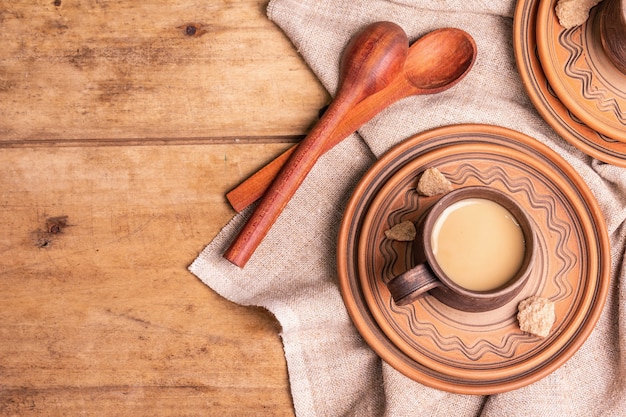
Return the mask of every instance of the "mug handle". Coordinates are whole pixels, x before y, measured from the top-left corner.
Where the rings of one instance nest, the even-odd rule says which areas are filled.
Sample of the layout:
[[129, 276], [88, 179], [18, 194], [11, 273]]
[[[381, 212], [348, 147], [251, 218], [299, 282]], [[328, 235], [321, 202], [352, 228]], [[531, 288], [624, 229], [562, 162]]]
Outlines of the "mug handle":
[[431, 289], [441, 286], [442, 284], [429, 267], [427, 263], [422, 263], [399, 275], [393, 278], [387, 283], [387, 287], [390, 292], [395, 303], [400, 306], [409, 304], [413, 302]]

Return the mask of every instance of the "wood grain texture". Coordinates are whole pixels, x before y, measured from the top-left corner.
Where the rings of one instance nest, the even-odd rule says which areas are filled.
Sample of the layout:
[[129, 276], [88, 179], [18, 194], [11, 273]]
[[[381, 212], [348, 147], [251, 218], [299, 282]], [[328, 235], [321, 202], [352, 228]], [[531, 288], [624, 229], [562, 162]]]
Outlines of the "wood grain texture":
[[270, 314], [259, 309], [240, 307], [221, 298], [185, 269], [188, 265], [233, 214], [222, 194], [258, 165], [258, 158], [267, 159], [285, 149], [285, 144], [266, 145], [239, 145], [29, 148], [3, 149], [0, 153], [0, 247], [0, 416], [74, 415], [97, 416], [116, 415], [151, 416], [234, 415], [293, 415], [284, 357], [278, 334], [281, 328]]
[[328, 97], [286, 37], [265, 15], [267, 0], [149, 1], [141, 2], [42, 0], [31, 2], [21, 0], [0, 4], [0, 145], [43, 142], [92, 141], [121, 142], [154, 139], [173, 142], [191, 138], [210, 142], [227, 137], [264, 140], [303, 135], [315, 119]]
[[163, 1], [133, 2], [48, 0], [7, 2], [0, 4], [0, 175], [0, 327], [0, 416], [74, 415], [99, 416], [294, 415], [278, 322], [265, 310], [238, 306], [220, 297], [186, 270], [188, 265], [234, 214], [223, 195], [289, 146], [285, 143], [304, 136], [328, 97], [283, 33], [265, 17], [266, 0]]

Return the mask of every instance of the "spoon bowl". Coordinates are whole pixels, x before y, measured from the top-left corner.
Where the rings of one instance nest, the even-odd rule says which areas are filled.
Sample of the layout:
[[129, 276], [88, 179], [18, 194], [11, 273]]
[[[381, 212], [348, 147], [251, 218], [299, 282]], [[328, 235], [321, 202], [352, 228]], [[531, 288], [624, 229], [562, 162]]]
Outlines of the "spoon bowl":
[[409, 54], [405, 63], [404, 72], [407, 81], [415, 88], [420, 90], [412, 94], [434, 94], [450, 88], [458, 83], [469, 71], [473, 65], [476, 55], [476, 45], [472, 37], [462, 30], [453, 28], [445, 28], [433, 31], [420, 38], [409, 50]]

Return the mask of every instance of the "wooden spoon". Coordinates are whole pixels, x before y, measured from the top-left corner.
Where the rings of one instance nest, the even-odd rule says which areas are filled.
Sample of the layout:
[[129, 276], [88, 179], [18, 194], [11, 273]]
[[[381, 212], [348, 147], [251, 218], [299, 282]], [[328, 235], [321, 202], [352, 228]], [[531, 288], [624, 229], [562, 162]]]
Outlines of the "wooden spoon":
[[[412, 95], [430, 94], [440, 92], [455, 85], [470, 71], [476, 56], [476, 45], [471, 36], [462, 30], [451, 28], [442, 28], [429, 33], [411, 45], [405, 65], [404, 74], [396, 79], [387, 87], [378, 93], [366, 98], [355, 106], [332, 134], [326, 144], [324, 153], [363, 125], [386, 107], [394, 102]], [[234, 209], [240, 212], [262, 196], [287, 160], [297, 147], [297, 143], [228, 193], [227, 198]], [[428, 89], [428, 81], [424, 82], [425, 71], [429, 72], [435, 64], [442, 72], [437, 72]]]
[[326, 143], [330, 135], [352, 107], [365, 98], [379, 91], [391, 83], [402, 72], [408, 51], [408, 39], [402, 28], [392, 22], [378, 22], [368, 26], [351, 40], [347, 46], [340, 67], [340, 83], [337, 95], [326, 112], [310, 133], [298, 146], [266, 192], [242, 230], [223, 256], [237, 266], [243, 267], [249, 259], [326, 147]]

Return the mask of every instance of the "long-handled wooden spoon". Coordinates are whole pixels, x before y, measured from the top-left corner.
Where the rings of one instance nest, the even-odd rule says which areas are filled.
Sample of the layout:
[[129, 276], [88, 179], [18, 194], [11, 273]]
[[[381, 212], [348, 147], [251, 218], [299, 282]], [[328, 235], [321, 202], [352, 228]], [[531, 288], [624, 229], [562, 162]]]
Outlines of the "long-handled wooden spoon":
[[381, 90], [401, 73], [408, 53], [408, 39], [405, 32], [396, 24], [389, 22], [378, 22], [368, 26], [350, 41], [342, 58], [340, 69], [340, 83], [337, 95], [324, 115], [305, 139], [300, 143], [269, 188], [237, 237], [223, 256], [237, 266], [243, 267], [256, 249], [323, 151], [330, 135], [352, 107], [365, 98]]
[[[416, 41], [410, 46], [403, 74], [396, 79], [387, 87], [378, 93], [368, 97], [355, 106], [332, 134], [326, 144], [324, 153], [363, 125], [386, 107], [394, 102], [412, 95], [434, 94], [454, 86], [467, 74], [473, 65], [476, 55], [476, 45], [471, 36], [462, 30], [453, 28], [444, 28], [433, 31]], [[294, 145], [232, 190], [226, 195], [232, 207], [239, 212], [260, 198], [265, 192], [289, 157], [299, 145]], [[429, 76], [434, 68], [438, 68], [435, 77], [429, 80], [424, 77]]]

